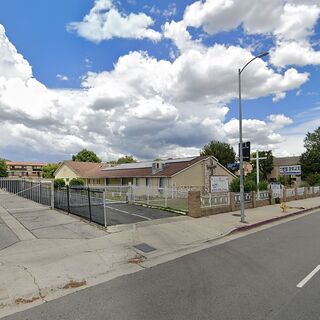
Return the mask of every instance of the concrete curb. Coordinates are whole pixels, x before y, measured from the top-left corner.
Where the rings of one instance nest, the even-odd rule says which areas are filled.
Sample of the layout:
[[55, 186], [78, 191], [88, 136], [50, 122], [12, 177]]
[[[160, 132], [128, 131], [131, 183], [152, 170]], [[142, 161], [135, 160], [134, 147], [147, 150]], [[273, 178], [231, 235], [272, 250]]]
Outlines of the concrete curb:
[[280, 220], [288, 218], [305, 213], [311, 211], [318, 209], [320, 209], [320, 205], [318, 206], [302, 210], [288, 214], [281, 216], [265, 220], [255, 223], [249, 225], [245, 225], [240, 227], [235, 228], [234, 230], [230, 232], [230, 234], [234, 233], [248, 230], [270, 223]]

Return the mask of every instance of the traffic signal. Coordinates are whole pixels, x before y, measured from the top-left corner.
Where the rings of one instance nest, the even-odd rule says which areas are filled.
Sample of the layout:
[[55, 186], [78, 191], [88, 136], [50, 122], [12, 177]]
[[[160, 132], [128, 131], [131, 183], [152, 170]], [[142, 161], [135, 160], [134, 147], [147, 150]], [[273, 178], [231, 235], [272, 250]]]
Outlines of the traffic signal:
[[[248, 161], [249, 163], [250, 159], [250, 142], [244, 142], [243, 145], [242, 149], [243, 151], [243, 159], [244, 161]], [[240, 143], [239, 145], [239, 159], [240, 157]]]

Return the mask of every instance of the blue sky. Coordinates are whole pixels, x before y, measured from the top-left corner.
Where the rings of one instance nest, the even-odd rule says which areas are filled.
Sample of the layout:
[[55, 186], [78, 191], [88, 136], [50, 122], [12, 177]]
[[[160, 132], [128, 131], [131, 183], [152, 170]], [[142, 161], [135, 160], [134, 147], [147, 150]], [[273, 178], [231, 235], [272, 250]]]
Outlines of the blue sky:
[[[2, 90], [0, 80], [0, 108], [5, 115], [0, 116], [3, 133], [9, 138], [0, 145], [0, 156], [14, 160], [58, 161], [68, 158], [83, 147], [90, 148], [107, 160], [129, 153], [140, 159], [156, 157], [194, 155], [206, 143], [213, 139], [229, 142], [236, 147], [238, 107], [237, 92], [237, 69], [253, 56], [263, 51], [270, 50], [270, 56], [255, 62], [245, 71], [243, 76], [245, 135], [255, 148], [272, 150], [276, 155], [294, 155], [302, 152], [305, 133], [319, 126], [320, 102], [318, 89], [320, 56], [319, 50], [320, 8], [318, 1], [288, 0], [274, 0], [257, 2], [253, 0], [235, 1], [218, 0], [186, 1], [96, 0], [28, 0], [5, 0], [0, 2], [0, 23], [5, 29], [0, 47], [4, 53], [0, 58], [0, 76], [4, 74]], [[20, 65], [28, 65], [33, 72], [20, 72]], [[7, 42], [13, 45], [9, 49]]]

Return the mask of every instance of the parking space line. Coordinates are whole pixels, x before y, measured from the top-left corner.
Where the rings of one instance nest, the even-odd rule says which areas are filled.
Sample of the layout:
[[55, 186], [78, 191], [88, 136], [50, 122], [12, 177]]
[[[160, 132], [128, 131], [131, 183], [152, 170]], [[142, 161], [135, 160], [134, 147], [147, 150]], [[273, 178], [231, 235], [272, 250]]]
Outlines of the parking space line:
[[315, 269], [306, 276], [302, 281], [298, 283], [297, 287], [300, 288], [301, 288], [316, 274], [320, 269], [320, 265], [318, 265]]
[[131, 213], [127, 211], [121, 210], [113, 207], [107, 206], [105, 207], [108, 208], [109, 208], [116, 211], [130, 215], [136, 216], [142, 218], [146, 220], [152, 220], [152, 219], [147, 217], [132, 213]]

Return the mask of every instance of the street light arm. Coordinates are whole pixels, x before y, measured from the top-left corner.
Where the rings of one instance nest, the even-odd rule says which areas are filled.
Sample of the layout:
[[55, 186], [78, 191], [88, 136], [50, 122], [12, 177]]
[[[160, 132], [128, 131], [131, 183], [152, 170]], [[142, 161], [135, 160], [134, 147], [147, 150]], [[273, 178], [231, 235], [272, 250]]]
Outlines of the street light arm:
[[241, 74], [246, 67], [253, 61], [258, 58], [261, 58], [269, 54], [269, 52], [265, 52], [261, 54], [260, 54], [257, 56], [256, 56], [253, 58], [248, 62], [244, 65], [242, 69], [239, 69], [239, 74]]

